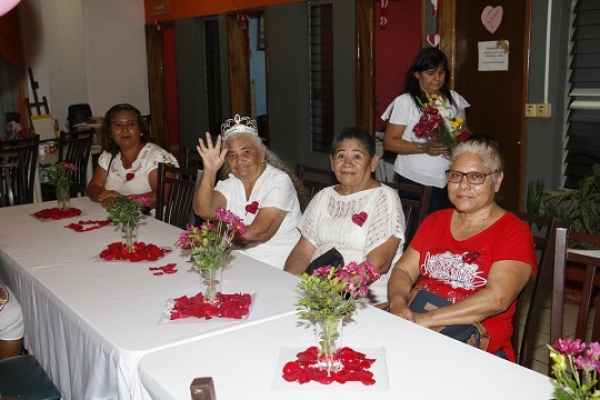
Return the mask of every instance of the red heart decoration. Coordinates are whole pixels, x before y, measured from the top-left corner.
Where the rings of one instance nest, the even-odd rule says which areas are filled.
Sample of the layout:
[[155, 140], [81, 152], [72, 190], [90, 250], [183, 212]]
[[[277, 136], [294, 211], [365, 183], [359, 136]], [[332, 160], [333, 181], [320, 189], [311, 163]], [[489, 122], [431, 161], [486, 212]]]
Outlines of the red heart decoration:
[[259, 203], [256, 201], [255, 201], [250, 204], [246, 205], [245, 209], [247, 213], [248, 212], [254, 214], [256, 214], [259, 208]]
[[362, 227], [368, 217], [368, 215], [366, 212], [362, 211], [363, 212], [357, 213], [352, 215], [352, 221], [357, 225], [361, 227]]

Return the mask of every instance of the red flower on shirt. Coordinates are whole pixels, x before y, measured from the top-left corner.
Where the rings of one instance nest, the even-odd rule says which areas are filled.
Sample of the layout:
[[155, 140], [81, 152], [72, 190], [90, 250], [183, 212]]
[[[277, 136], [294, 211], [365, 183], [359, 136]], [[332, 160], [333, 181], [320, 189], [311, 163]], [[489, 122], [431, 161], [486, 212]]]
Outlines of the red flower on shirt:
[[126, 177], [126, 181], [130, 181], [135, 177], [135, 173], [130, 173], [132, 172], [128, 173], [127, 173]]
[[362, 211], [363, 212], [353, 214], [352, 217], [352, 219], [353, 223], [354, 223], [360, 227], [362, 227], [368, 217], [368, 215], [366, 212]]
[[259, 203], [256, 201], [253, 202], [247, 205], [246, 204], [245, 211], [253, 214], [256, 214], [259, 208]]

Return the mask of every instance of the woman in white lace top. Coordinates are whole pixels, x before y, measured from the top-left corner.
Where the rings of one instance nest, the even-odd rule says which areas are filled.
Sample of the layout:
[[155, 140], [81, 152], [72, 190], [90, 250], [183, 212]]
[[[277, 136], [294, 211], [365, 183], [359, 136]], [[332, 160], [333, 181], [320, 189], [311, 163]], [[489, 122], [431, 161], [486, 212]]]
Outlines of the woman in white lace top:
[[98, 160], [98, 165], [88, 186], [88, 195], [91, 200], [102, 203], [105, 208], [111, 200], [120, 195], [139, 195], [144, 194], [149, 197], [152, 209], [155, 205], [158, 180], [158, 163], [162, 162], [170, 165], [179, 166], [175, 157], [171, 154], [157, 145], [149, 142], [150, 138], [139, 110], [128, 104], [119, 104], [112, 107], [106, 114], [102, 124], [102, 139], [103, 151]]
[[302, 236], [286, 261], [285, 270], [298, 275], [304, 273], [310, 262], [332, 248], [336, 249], [343, 255], [345, 265], [351, 261], [362, 262], [369, 259], [382, 275], [381, 279], [370, 286], [370, 298], [375, 302], [387, 301], [387, 276], [391, 263], [396, 261], [402, 253], [401, 243], [404, 239], [405, 220], [398, 194], [394, 190], [374, 179], [373, 175], [378, 163], [374, 139], [362, 129], [354, 127], [342, 130], [332, 144], [331, 165], [339, 184], [322, 190], [313, 198], [302, 217], [299, 226]]

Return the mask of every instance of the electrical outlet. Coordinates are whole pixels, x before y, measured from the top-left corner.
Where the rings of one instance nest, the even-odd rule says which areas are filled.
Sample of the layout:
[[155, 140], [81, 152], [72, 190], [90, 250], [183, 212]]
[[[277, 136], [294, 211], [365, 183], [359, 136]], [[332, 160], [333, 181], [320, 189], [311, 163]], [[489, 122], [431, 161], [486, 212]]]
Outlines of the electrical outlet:
[[550, 117], [550, 104], [537, 104], [536, 109], [536, 113], [537, 117], [546, 118]]
[[537, 109], [536, 104], [528, 103], [525, 106], [525, 117], [536, 117], [537, 115]]

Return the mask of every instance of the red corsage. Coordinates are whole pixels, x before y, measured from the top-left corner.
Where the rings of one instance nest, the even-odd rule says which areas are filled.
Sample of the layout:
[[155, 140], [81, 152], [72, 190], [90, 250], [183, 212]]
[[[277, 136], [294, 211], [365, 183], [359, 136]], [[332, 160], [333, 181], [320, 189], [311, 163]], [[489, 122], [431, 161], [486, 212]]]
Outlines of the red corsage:
[[104, 260], [109, 261], [113, 261], [126, 260], [131, 262], [146, 261], [155, 261], [164, 256], [164, 255], [171, 250], [160, 248], [153, 244], [146, 244], [143, 242], [136, 242], [133, 246], [133, 251], [129, 251], [124, 243], [120, 242], [113, 242], [104, 250], [100, 253], [100, 257]]
[[135, 173], [131, 173], [131, 172], [126, 174], [126, 181], [130, 181], [135, 177]]
[[340, 351], [340, 358], [342, 365], [341, 370], [328, 372], [317, 367], [318, 355], [318, 351], [315, 345], [305, 351], [298, 353], [296, 361], [291, 361], [285, 364], [283, 368], [283, 379], [289, 382], [293, 382], [297, 381], [301, 384], [306, 383], [312, 380], [324, 384], [330, 384], [335, 381], [343, 384], [349, 381], [359, 381], [366, 385], [372, 385], [376, 383], [372, 372], [368, 370], [376, 360], [367, 358], [365, 354], [354, 350], [348, 347], [343, 347]]
[[259, 208], [259, 204], [257, 201], [253, 201], [253, 202], [245, 206], [245, 207], [246, 212], [253, 213], [251, 214], [256, 214]]
[[352, 219], [353, 223], [354, 223], [360, 227], [362, 227], [368, 217], [368, 215], [366, 212], [362, 211], [363, 212], [353, 214], [352, 217]]
[[69, 207], [71, 208], [65, 209], [55, 208], [45, 209], [34, 213], [35, 218], [42, 220], [49, 219], [57, 220], [81, 215], [81, 210], [73, 207]]
[[217, 293], [216, 300], [212, 303], [205, 303], [201, 292], [196, 295], [190, 298], [185, 296], [175, 299], [175, 303], [171, 312], [170, 319], [173, 320], [191, 317], [210, 319], [214, 317], [236, 319], [241, 319], [249, 314], [250, 307], [252, 302], [252, 296], [247, 293], [225, 294]]
[[80, 221], [77, 223], [72, 223], [65, 226], [65, 228], [71, 229], [77, 232], [84, 232], [93, 230], [98, 229], [105, 226], [110, 224], [113, 220], [107, 219], [105, 220], [94, 220]]

